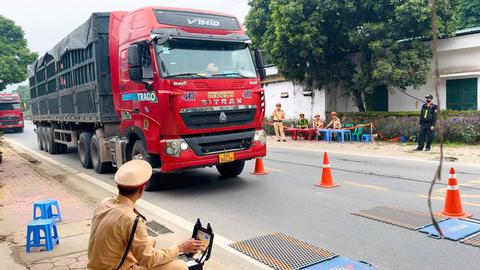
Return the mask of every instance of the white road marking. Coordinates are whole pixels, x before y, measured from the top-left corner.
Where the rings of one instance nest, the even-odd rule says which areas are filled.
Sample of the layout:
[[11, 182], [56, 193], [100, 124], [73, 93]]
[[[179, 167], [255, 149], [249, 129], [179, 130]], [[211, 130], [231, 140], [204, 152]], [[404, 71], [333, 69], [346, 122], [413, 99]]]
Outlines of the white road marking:
[[[480, 207], [480, 203], [469, 202], [467, 201], [462, 200], [462, 204], [472, 206]], [[445, 197], [441, 196], [431, 196], [432, 200], [444, 201], [445, 199]], [[421, 198], [424, 198], [428, 199], [428, 196], [421, 194], [416, 195]]]
[[266, 171], [279, 172], [279, 173], [284, 172], [283, 170], [270, 167], [265, 167], [265, 169]]
[[[66, 170], [71, 173], [88, 181], [113, 194], [117, 194], [117, 188], [97, 179], [96, 178], [72, 168], [52, 159], [52, 158], [36, 152], [7, 138], [4, 140], [13, 146], [21, 149], [26, 152]], [[137, 205], [151, 212], [188, 231], [191, 231], [195, 224], [164, 209], [153, 204], [143, 199], [137, 200]], [[233, 241], [219, 234], [215, 233], [215, 245], [245, 260], [262, 269], [271, 270], [271, 268], [261, 263], [234, 249], [229, 246]]]
[[362, 184], [349, 181], [345, 181], [343, 182], [349, 185], [365, 188], [376, 190], [385, 191], [389, 191], [389, 189], [384, 187], [379, 186], [370, 184]]

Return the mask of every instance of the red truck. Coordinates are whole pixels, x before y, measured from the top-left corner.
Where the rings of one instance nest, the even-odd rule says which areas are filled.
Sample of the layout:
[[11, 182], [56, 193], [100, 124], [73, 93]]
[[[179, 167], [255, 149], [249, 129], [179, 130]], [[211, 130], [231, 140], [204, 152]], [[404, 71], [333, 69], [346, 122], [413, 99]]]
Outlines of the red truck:
[[0, 130], [12, 130], [18, 132], [23, 132], [24, 128], [24, 120], [23, 115], [22, 104], [20, 98], [18, 94], [4, 93], [0, 93]]
[[[264, 93], [260, 82], [265, 76], [263, 59], [260, 51], [249, 48], [250, 42], [238, 20], [230, 15], [206, 11], [160, 7], [147, 7], [129, 12], [93, 13], [89, 20], [75, 30], [28, 68], [33, 119], [36, 129], [39, 148], [54, 154], [65, 152], [68, 146], [77, 146], [80, 162], [84, 168], [94, 168], [97, 173], [107, 172], [131, 159], [145, 159], [161, 172], [170, 172], [182, 169], [216, 166], [222, 176], [232, 177], [241, 174], [246, 160], [266, 156], [266, 136], [262, 127], [265, 111]], [[153, 187], [149, 182], [147, 189]]]

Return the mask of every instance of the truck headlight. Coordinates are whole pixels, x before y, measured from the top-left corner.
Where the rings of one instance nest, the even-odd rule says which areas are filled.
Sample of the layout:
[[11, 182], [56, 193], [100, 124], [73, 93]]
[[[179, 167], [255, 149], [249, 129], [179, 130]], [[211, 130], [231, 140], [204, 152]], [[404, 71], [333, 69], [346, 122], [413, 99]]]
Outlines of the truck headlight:
[[179, 157], [181, 153], [189, 148], [188, 144], [182, 139], [178, 139], [174, 140], [167, 140], [165, 143], [165, 154], [170, 156]]
[[263, 145], [267, 144], [266, 143], [267, 138], [266, 135], [265, 130], [261, 129], [262, 130], [256, 130], [255, 133], [254, 137], [254, 141], [258, 141]]
[[23, 121], [19, 121], [18, 124], [21, 125], [25, 123]]

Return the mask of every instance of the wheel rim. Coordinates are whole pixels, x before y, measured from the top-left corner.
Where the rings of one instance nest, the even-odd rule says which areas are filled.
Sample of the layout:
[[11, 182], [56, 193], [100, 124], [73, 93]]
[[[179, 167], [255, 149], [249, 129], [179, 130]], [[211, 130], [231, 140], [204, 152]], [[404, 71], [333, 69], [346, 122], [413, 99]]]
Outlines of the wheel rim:
[[42, 148], [43, 148], [41, 137], [41, 135], [39, 131], [37, 133], [37, 143], [41, 149]]
[[99, 159], [98, 150], [96, 144], [95, 144], [92, 142], [91, 152], [91, 156], [92, 162], [95, 168], [100, 162]]
[[84, 145], [82, 141], [80, 141], [79, 144], [78, 149], [80, 158], [83, 163], [85, 159], [85, 150]]
[[50, 152], [50, 144], [48, 138], [48, 132], [45, 128], [44, 133], [44, 137], [43, 135], [44, 141], [44, 149], [48, 152]]
[[[138, 151], [134, 151], [133, 153], [132, 151], [132, 160], [146, 160], [145, 156], [142, 152]], [[150, 179], [144, 186], [144, 190], [146, 190], [147, 189], [149, 184], [150, 184]]]
[[139, 152], [135, 153], [132, 155], [132, 160], [146, 160], [143, 154]]

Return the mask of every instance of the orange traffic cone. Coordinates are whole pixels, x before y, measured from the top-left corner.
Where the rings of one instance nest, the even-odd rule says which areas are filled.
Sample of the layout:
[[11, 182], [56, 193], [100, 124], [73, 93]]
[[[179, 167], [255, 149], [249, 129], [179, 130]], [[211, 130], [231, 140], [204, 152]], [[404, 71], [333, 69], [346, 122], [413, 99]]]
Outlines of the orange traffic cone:
[[454, 168], [451, 168], [450, 171], [446, 195], [444, 209], [441, 213], [442, 215], [455, 218], [461, 218], [473, 216], [471, 214], [464, 212], [462, 205], [459, 188], [457, 184], [456, 174]]
[[315, 185], [324, 188], [332, 188], [338, 186], [340, 186], [339, 185], [333, 182], [333, 178], [332, 178], [330, 166], [327, 152], [324, 152], [324, 156], [322, 174], [321, 182]]
[[264, 175], [269, 173], [264, 169], [263, 160], [262, 158], [256, 158], [255, 165], [254, 173], [253, 171], [251, 174], [258, 175]]

